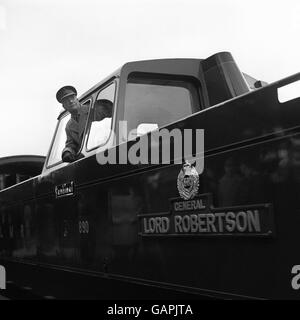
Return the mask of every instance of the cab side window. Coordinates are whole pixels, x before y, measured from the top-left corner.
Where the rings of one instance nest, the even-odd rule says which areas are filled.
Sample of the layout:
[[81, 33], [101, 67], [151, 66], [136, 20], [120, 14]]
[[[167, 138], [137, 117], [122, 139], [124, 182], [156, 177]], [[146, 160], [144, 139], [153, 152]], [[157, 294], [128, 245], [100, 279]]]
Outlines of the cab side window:
[[126, 90], [124, 112], [124, 118], [127, 122], [127, 131], [135, 130], [139, 131], [139, 128], [144, 128], [147, 132], [147, 128], [158, 128], [185, 117], [195, 112], [200, 110], [200, 105], [199, 92], [196, 84], [190, 79], [182, 77], [169, 77], [161, 75], [137, 73], [133, 73], [128, 76]]
[[116, 84], [112, 82], [98, 93], [97, 98], [90, 112], [89, 122], [87, 146], [87, 150], [90, 150], [105, 144], [109, 138], [112, 128], [113, 109], [114, 105]]
[[71, 117], [71, 114], [67, 114], [61, 118], [59, 123], [58, 126], [53, 144], [50, 153], [47, 165], [49, 166], [47, 167], [52, 166], [62, 161], [62, 150], [64, 149], [66, 140], [67, 139], [66, 134], [65, 128], [67, 124]]
[[[71, 118], [71, 116], [69, 113], [65, 113], [60, 119], [52, 146], [49, 156], [47, 164], [47, 167], [50, 167], [62, 162], [62, 152], [63, 150], [66, 146], [67, 139], [66, 128]], [[78, 131], [79, 152], [80, 152], [82, 143], [83, 134], [80, 135]], [[82, 103], [82, 106], [88, 109], [90, 104], [91, 100], [89, 100]], [[84, 117], [82, 122], [81, 124], [84, 132], [84, 128], [87, 121], [87, 117]], [[79, 132], [79, 127], [78, 130]]]

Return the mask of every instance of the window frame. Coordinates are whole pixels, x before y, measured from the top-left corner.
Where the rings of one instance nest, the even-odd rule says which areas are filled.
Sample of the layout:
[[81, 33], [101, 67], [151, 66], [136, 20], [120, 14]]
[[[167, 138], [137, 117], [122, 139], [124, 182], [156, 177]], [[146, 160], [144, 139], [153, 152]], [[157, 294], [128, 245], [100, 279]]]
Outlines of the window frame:
[[[86, 132], [85, 137], [86, 135], [85, 144], [85, 151], [88, 153], [93, 151], [104, 146], [110, 141], [112, 132], [114, 127], [115, 118], [116, 100], [117, 94], [116, 96], [117, 91], [117, 87], [118, 85], [116, 76], [105, 83], [95, 94], [95, 98], [93, 102], [90, 107], [89, 112], [87, 124], [85, 124], [89, 127], [86, 127]], [[114, 92], [114, 97], [112, 114], [111, 125], [111, 130], [109, 135], [105, 142], [92, 148], [88, 149], [88, 144], [91, 128], [91, 123], [90, 119], [91, 115], [91, 110], [94, 109], [95, 102], [96, 102], [99, 95], [104, 89], [108, 88], [108, 87], [113, 84], [115, 85]]]
[[[194, 89], [193, 92], [189, 90], [190, 94], [191, 104], [191, 111], [190, 115], [194, 114], [205, 109], [205, 106], [203, 98], [202, 85], [199, 79], [189, 75], [171, 74], [166, 74], [153, 72], [133, 71], [128, 73], [126, 79], [126, 87], [128, 83], [140, 83], [139, 80], [144, 80], [146, 84], [152, 81], [172, 81], [175, 83], [187, 83], [193, 86]], [[180, 120], [184, 118], [173, 119], [157, 128], [160, 129]], [[125, 93], [124, 102], [123, 119], [125, 119], [126, 111], [126, 95]], [[130, 82], [133, 78], [134, 82]]]
[[[61, 164], [71, 164], [67, 162], [63, 162], [62, 159], [59, 161], [49, 165], [50, 156], [57, 136], [58, 129], [60, 125], [63, 118], [71, 114], [67, 111], [65, 111], [58, 117], [58, 121], [51, 143], [49, 151], [47, 156], [46, 169], [50, 169]], [[80, 154], [83, 148], [85, 137], [86, 128], [88, 121], [87, 121], [85, 125], [83, 136], [80, 147], [76, 155]], [[82, 105], [87, 103], [90, 102], [90, 106], [93, 105], [93, 101], [92, 97], [87, 98], [84, 102], [80, 102]], [[89, 119], [90, 109], [89, 107], [88, 118], [86, 119]]]

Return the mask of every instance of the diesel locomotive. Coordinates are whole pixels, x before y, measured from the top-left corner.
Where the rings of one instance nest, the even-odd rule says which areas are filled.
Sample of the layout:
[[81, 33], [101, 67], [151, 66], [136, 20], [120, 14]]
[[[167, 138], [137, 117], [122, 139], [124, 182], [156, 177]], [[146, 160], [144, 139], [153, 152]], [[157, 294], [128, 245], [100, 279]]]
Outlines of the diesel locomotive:
[[[71, 115], [64, 111], [60, 115], [41, 174], [0, 191], [0, 263], [6, 267], [8, 276], [14, 273], [22, 281], [37, 282], [41, 269], [48, 274], [38, 281], [59, 287], [68, 287], [68, 276], [78, 276], [76, 287], [87, 291], [97, 291], [105, 281], [105, 288], [99, 298], [131, 298], [133, 289], [137, 297], [143, 297], [145, 292], [154, 290], [157, 298], [162, 292], [198, 297], [205, 295], [217, 298], [237, 298], [298, 299], [300, 294], [292, 285], [294, 266], [300, 264], [300, 254], [297, 248], [300, 236], [300, 100], [298, 95], [290, 99], [280, 99], [280, 91], [300, 80], [300, 73], [271, 84], [251, 83], [247, 81], [250, 77], [242, 73], [229, 52], [221, 52], [205, 59], [165, 59], [131, 62], [126, 64], [82, 95], [79, 101], [90, 108], [77, 160], [71, 163], [62, 162], [61, 153], [66, 141], [65, 127]], [[204, 139], [194, 139], [189, 153], [178, 157], [174, 152], [179, 143], [175, 136], [159, 136], [155, 144], [149, 140], [155, 134], [176, 130], [183, 135], [186, 129], [201, 130]], [[112, 118], [104, 125], [93, 121], [94, 104], [99, 98], [112, 101]], [[159, 161], [151, 161], [154, 145], [158, 148]], [[170, 156], [168, 161], [162, 161], [166, 147]], [[191, 159], [203, 163], [201, 168], [194, 165]], [[132, 153], [140, 160], [130, 162]]]

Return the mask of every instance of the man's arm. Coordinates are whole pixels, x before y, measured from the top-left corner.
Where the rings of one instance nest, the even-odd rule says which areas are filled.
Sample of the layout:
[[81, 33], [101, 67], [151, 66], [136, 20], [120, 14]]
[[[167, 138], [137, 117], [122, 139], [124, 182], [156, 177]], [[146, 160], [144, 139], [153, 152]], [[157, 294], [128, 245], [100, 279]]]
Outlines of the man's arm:
[[65, 145], [65, 147], [62, 152], [62, 160], [65, 162], [71, 162], [75, 160], [77, 151], [78, 149], [78, 144], [76, 140], [76, 132], [73, 132], [68, 124], [65, 129], [67, 138]]

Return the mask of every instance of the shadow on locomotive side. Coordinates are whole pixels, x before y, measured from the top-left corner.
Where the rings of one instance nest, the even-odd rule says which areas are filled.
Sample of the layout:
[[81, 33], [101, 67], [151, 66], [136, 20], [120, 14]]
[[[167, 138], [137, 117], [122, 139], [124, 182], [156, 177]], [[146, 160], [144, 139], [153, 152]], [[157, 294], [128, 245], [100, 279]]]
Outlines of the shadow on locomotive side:
[[[132, 62], [128, 63], [80, 97], [80, 102], [90, 108], [78, 159], [74, 163], [61, 162], [61, 153], [65, 143], [65, 126], [71, 116], [65, 111], [60, 114], [52, 142], [41, 174], [0, 192], [0, 239], [1, 265], [31, 263], [50, 270], [67, 270], [101, 278], [118, 280], [144, 288], [150, 285], [159, 288], [195, 294], [206, 294], [217, 297], [298, 298], [300, 294], [291, 287], [291, 270], [300, 260], [295, 244], [299, 241], [300, 139], [300, 118], [299, 97], [279, 102], [278, 89], [300, 80], [300, 73], [267, 86], [242, 73], [238, 68], [230, 53], [222, 52], [205, 59], [167, 59]], [[205, 131], [204, 167], [201, 173], [186, 158], [203, 159], [194, 139], [188, 155], [179, 163], [174, 154], [174, 140], [169, 139], [170, 163], [133, 162], [99, 165], [97, 159], [110, 153], [119, 154], [121, 149], [129, 150], [134, 147], [138, 155], [143, 145], [139, 141], [150, 138], [152, 129], [181, 130], [200, 129]], [[107, 99], [113, 102], [113, 112], [109, 130], [115, 134], [109, 134], [92, 121], [94, 102], [99, 99]], [[128, 132], [133, 130], [137, 133], [128, 139]], [[162, 159], [161, 140], [159, 154]]]

